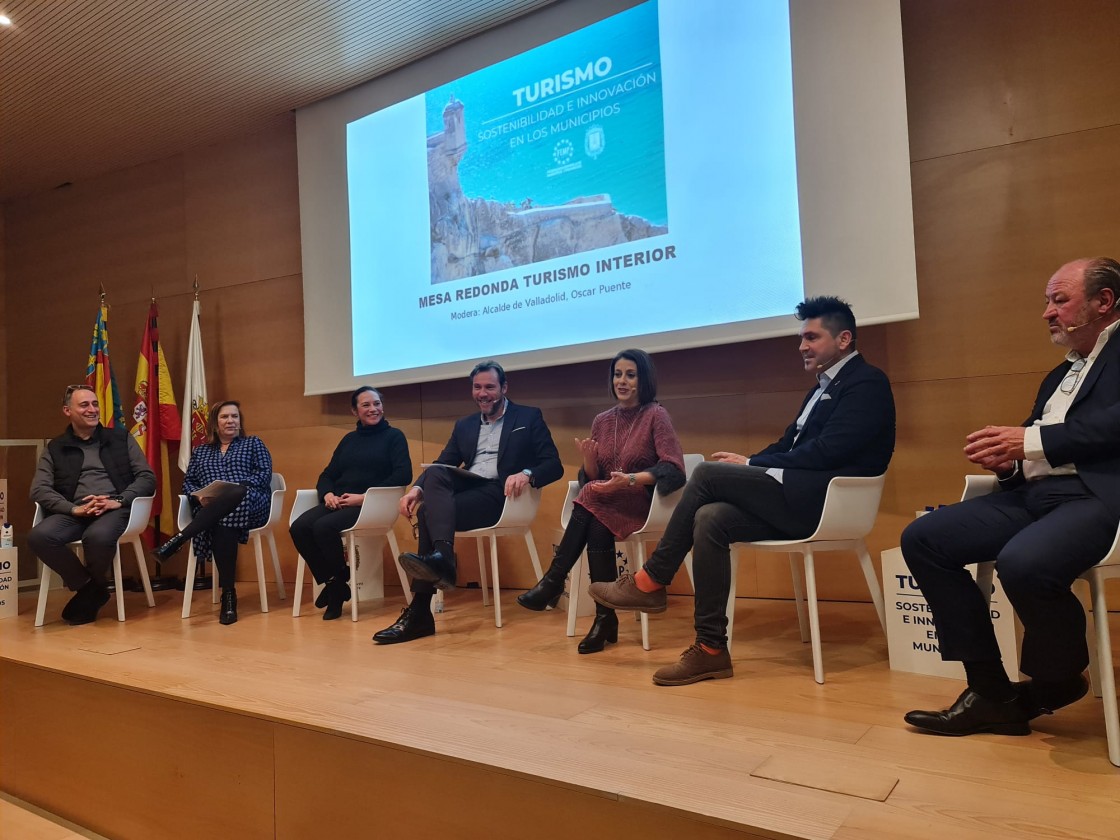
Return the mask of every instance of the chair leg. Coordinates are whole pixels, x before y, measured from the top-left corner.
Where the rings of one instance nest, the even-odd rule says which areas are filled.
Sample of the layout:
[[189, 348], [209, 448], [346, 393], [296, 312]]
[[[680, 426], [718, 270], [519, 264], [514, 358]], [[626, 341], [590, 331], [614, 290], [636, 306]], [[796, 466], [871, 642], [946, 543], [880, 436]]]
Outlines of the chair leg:
[[566, 634], [569, 638], [576, 634], [576, 626], [578, 615], [578, 603], [583, 582], [587, 577], [587, 561], [585, 550], [580, 555], [575, 565], [569, 574], [568, 585], [568, 606]]
[[502, 627], [499, 581], [499, 574], [497, 544], [497, 537], [491, 534], [490, 541], [491, 583], [495, 615], [495, 624], [498, 628]]
[[298, 618], [301, 606], [306, 563], [302, 556], [297, 554], [297, 562], [293, 596], [292, 616]]
[[357, 574], [358, 566], [356, 538], [354, 533], [347, 534], [347, 556], [350, 575], [351, 595], [351, 614], [352, 622], [358, 622], [358, 604], [359, 594]]
[[268, 613], [267, 585], [264, 568], [263, 555], [263, 547], [261, 537], [258, 533], [250, 537], [254, 547], [255, 559], [261, 608], [262, 613]]
[[732, 646], [734, 626], [737, 585], [738, 550], [732, 545], [730, 557], [730, 584], [728, 598], [726, 606], [727, 626], [726, 634], [727, 638], [727, 649], [730, 654]]
[[54, 572], [48, 567], [40, 562], [41, 569], [40, 576], [41, 576], [40, 589], [37, 606], [34, 626], [39, 627], [43, 626], [49, 590]]
[[824, 673], [821, 646], [814, 558], [811, 546], [806, 546], [804, 556], [805, 579], [807, 595], [815, 681], [819, 684], [824, 684]]
[[[488, 579], [485, 556], [485, 546], [483, 537], [477, 537], [476, 542], [480, 573], [480, 582], [482, 590], [483, 600], [483, 605], [488, 606], [490, 602]], [[497, 594], [495, 588], [495, 599]], [[497, 539], [492, 537], [491, 539]]]
[[1082, 577], [1073, 583], [1085, 583], [1088, 594], [1087, 598], [1082, 597], [1079, 590], [1077, 595], [1087, 616], [1086, 625], [1086, 639], [1089, 662], [1089, 671], [1090, 687], [1096, 697], [1102, 697], [1101, 678], [1099, 666], [1096, 635], [1095, 631], [1096, 621], [1094, 610], [1094, 589], [1089, 577]]
[[399, 561], [400, 550], [395, 535], [392, 530], [388, 530], [386, 535], [403, 592], [406, 603], [410, 605], [412, 601], [412, 595], [409, 583], [405, 572]]
[[[643, 568], [645, 560], [644, 551], [644, 545], [640, 539], [635, 543], [636, 549], [632, 554], [631, 571], [635, 574]], [[650, 650], [649, 629], [649, 614], [644, 612], [640, 612], [639, 617], [641, 632], [641, 639], [643, 650]]]
[[536, 576], [536, 580], [540, 580], [543, 574], [536, 546], [530, 530], [526, 529], [524, 536], [532, 565]]
[[115, 591], [118, 619], [121, 623], [125, 621], [123, 578], [121, 568], [120, 547], [118, 542], [115, 553], [113, 563], [113, 571], [115, 583]]
[[181, 618], [186, 620], [190, 616], [197, 566], [197, 559], [193, 544], [188, 547], [188, 557], [185, 576], [184, 594]]
[[790, 558], [792, 581], [800, 634], [802, 643], [810, 642], [809, 624], [805, 604], [806, 599], [804, 577], [799, 555], [791, 552]]
[[286, 591], [276, 543], [274, 533], [270, 530], [267, 535], [272, 558], [278, 593], [278, 597], [281, 601], [286, 599]]
[[1095, 574], [1090, 579], [1090, 585], [1093, 601], [1093, 618], [1096, 634], [1097, 659], [1100, 664], [1099, 671], [1099, 679], [1104, 709], [1107, 745], [1110, 763], [1120, 768], [1120, 711], [1117, 698], [1108, 619], [1108, 612], [1105, 594], [1105, 581]]
[[[219, 589], [218, 585], [219, 581], [219, 576], [213, 556], [211, 556], [211, 586], [212, 604], [219, 604]], [[205, 569], [205, 565], [204, 563], [203, 569]]]
[[155, 602], [142, 544], [138, 536], [131, 541], [136, 554], [139, 573], [147, 601], [149, 607], [155, 607]]
[[863, 540], [859, 540], [857, 551], [861, 566], [880, 624], [885, 636], [887, 631], [885, 613], [881, 587], [875, 573], [871, 558]]

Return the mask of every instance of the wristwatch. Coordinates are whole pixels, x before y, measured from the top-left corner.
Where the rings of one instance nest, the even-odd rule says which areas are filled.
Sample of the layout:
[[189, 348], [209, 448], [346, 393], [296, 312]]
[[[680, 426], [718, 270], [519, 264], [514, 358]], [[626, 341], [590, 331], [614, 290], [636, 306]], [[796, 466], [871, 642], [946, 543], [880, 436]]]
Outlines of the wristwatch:
[[533, 483], [533, 475], [531, 469], [526, 468], [521, 471], [528, 479], [531, 487]]
[[110, 501], [114, 501], [123, 505], [124, 501], [123, 495], [111, 495], [107, 497]]
[[629, 480], [628, 485], [633, 487], [636, 483], [636, 476], [633, 472], [628, 475]]

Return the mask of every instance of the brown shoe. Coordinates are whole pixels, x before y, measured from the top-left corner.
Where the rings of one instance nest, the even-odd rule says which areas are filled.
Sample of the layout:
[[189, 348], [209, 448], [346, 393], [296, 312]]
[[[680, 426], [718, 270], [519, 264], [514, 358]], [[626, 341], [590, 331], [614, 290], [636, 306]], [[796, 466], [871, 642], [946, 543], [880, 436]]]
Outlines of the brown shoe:
[[678, 663], [660, 668], [653, 676], [654, 684], [666, 686], [677, 686], [690, 684], [704, 680], [729, 678], [734, 675], [729, 654], [726, 648], [713, 655], [705, 652], [697, 642], [683, 652]]
[[648, 593], [638, 589], [633, 576], [629, 571], [624, 571], [616, 581], [592, 583], [587, 591], [595, 601], [603, 606], [617, 610], [636, 610], [648, 613], [659, 613], [667, 610], [667, 597], [665, 587]]

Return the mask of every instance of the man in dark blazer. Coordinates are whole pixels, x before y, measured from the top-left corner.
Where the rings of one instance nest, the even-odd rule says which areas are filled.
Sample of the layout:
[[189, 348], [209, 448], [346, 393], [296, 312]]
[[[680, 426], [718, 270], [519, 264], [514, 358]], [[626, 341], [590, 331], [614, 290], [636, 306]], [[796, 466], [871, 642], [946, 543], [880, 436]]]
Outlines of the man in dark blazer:
[[562, 477], [563, 468], [550, 432], [538, 408], [513, 404], [506, 397], [506, 373], [496, 361], [484, 361], [475, 366], [470, 375], [473, 398], [480, 411], [458, 420], [445, 447], [432, 466], [425, 471], [399, 503], [402, 516], [417, 516], [418, 552], [401, 554], [400, 563], [412, 576], [413, 600], [393, 625], [375, 634], [373, 640], [380, 644], [400, 643], [435, 633], [430, 601], [436, 589], [454, 588], [456, 580], [456, 563], [453, 546], [455, 532], [494, 525], [501, 516], [506, 496], [517, 497], [529, 487], [542, 487]]
[[[1047, 283], [1044, 314], [1053, 343], [1068, 350], [1065, 361], [1046, 376], [1039, 390], [1030, 416], [1021, 427], [988, 426], [969, 435], [964, 451], [969, 460], [997, 474], [1001, 492], [945, 507], [912, 523], [902, 534], [902, 549], [908, 566], [931, 607], [942, 659], [963, 662], [969, 686], [948, 710], [910, 712], [904, 717], [909, 724], [937, 734], [962, 735], [985, 732], [1013, 735], [1029, 735], [1031, 719], [1081, 699], [1089, 687], [1082, 673], [1088, 664], [1084, 609], [1071, 591], [1072, 581], [1105, 557], [1120, 521], [1120, 340], [1115, 337], [1120, 316], [1120, 263], [1109, 258], [1078, 259], [1061, 267]], [[1020, 670], [1033, 680], [1013, 684], [1006, 674], [989, 615], [988, 603], [964, 567], [994, 559], [1002, 585], [1024, 628]]]
[[797, 305], [797, 318], [802, 321], [800, 350], [805, 369], [815, 374], [818, 383], [807, 395], [796, 420], [788, 426], [781, 439], [751, 457], [721, 451], [695, 469], [654, 553], [636, 575], [625, 574], [616, 582], [591, 584], [590, 592], [596, 601], [608, 607], [656, 612], [666, 610], [666, 589], [689, 551], [693, 551], [696, 641], [676, 663], [657, 670], [652, 680], [659, 685], [683, 685], [706, 679], [732, 677], [727, 641], [726, 603], [730, 592], [730, 545], [734, 542], [807, 537], [814, 531], [821, 515], [828, 482], [835, 476], [875, 476], [884, 473], [894, 450], [895, 412], [890, 382], [882, 371], [866, 362], [856, 350], [856, 324], [850, 305], [836, 297], [816, 297]]

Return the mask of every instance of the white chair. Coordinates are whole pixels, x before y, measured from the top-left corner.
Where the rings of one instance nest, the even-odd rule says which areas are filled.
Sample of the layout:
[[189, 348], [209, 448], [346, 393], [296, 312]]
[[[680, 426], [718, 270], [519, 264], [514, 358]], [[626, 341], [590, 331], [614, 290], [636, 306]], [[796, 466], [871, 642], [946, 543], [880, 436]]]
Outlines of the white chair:
[[[129, 518], [125, 530], [118, 539], [113, 565], [118, 621], [125, 621], [123, 580], [121, 568], [120, 544], [125, 541], [132, 545], [136, 553], [138, 569], [149, 607], [155, 607], [155, 602], [151, 586], [140, 536], [148, 525], [155, 496], [147, 496], [134, 499], [129, 510]], [[43, 625], [48, 595], [53, 578], [58, 576], [43, 563], [39, 595], [34, 626], [38, 627]], [[33, 527], [41, 522], [44, 517], [41, 506], [36, 502], [33, 520]], [[75, 541], [70, 544], [81, 552], [81, 541]]]
[[[642, 568], [645, 562], [645, 543], [657, 542], [662, 536], [680, 497], [682, 488], [663, 497], [655, 487], [646, 522], [621, 542], [625, 548], [631, 572], [635, 573]], [[578, 610], [578, 602], [586, 573], [586, 553], [583, 553], [570, 574], [569, 583], [569, 597], [567, 621], [567, 636], [574, 636]], [[570, 518], [572, 504], [579, 487], [578, 482], [570, 482], [568, 495], [561, 518], [562, 525], [565, 529]], [[684, 454], [685, 479], [690, 478], [696, 466], [704, 460], [703, 455], [698, 453]], [[648, 613], [639, 612], [643, 649], [650, 650], [649, 636]]]
[[[815, 682], [824, 683], [815, 573], [815, 552], [853, 551], [857, 554], [881, 627], [886, 635], [886, 621], [881, 590], [864, 538], [871, 530], [876, 519], [886, 474], [874, 477], [834, 477], [829, 483], [820, 521], [814, 533], [805, 539], [769, 540], [739, 543], [732, 546], [731, 567], [731, 584], [727, 607], [728, 625], [728, 649], [732, 640], [738, 559], [736, 546], [745, 545], [761, 551], [789, 553], [800, 629], [803, 642], [811, 640]], [[805, 630], [805, 606], [806, 590], [808, 597], [808, 639]], [[797, 563], [794, 554], [802, 555], [804, 574]]]
[[[1109, 758], [1113, 765], [1120, 767], [1120, 708], [1118, 704], [1112, 655], [1106, 596], [1106, 581], [1111, 578], [1120, 578], [1120, 526], [1108, 552], [1098, 564], [1081, 575], [1079, 579], [1088, 583], [1094, 627], [1087, 629], [1087, 640], [1090, 659], [1090, 680], [1095, 696], [1102, 698]], [[994, 475], [967, 475], [961, 501], [994, 492], [998, 489], [998, 482]], [[985, 597], [990, 600], [995, 563], [989, 561], [977, 564], [976, 581]]]
[[501, 536], [523, 536], [537, 580], [543, 575], [536, 547], [532, 537], [531, 526], [539, 508], [542, 492], [537, 488], [528, 488], [516, 497], [506, 497], [501, 517], [493, 526], [460, 532], [456, 532], [456, 537], [474, 537], [477, 541], [481, 585], [484, 605], [488, 605], [489, 599], [484, 547], [484, 539], [489, 538], [490, 546], [490, 562], [496, 627], [502, 627], [500, 599], [499, 571], [497, 549], [497, 538]]
[[[279, 598], [284, 601], [286, 594], [277, 548], [273, 531], [280, 517], [287, 483], [281, 474], [274, 472], [271, 478], [271, 494], [269, 515], [265, 524], [249, 531], [249, 540], [254, 545], [258, 585], [262, 612], [268, 612], [267, 583], [264, 572], [262, 537], [267, 538], [269, 542]], [[192, 540], [189, 548], [184, 590], [184, 598], [181, 616], [184, 620], [190, 616], [197, 566]], [[185, 495], [180, 495], [177, 523], [180, 530], [186, 527], [192, 519], [190, 507]], [[212, 575], [212, 603], [218, 603], [218, 576], [215, 571]]]
[[[408, 488], [401, 486], [368, 488], [357, 520], [351, 528], [341, 531], [339, 536], [345, 541], [350, 575], [351, 595], [350, 604], [352, 621], [357, 621], [359, 593], [357, 572], [359, 567], [357, 539], [361, 537], [385, 537], [388, 541], [404, 592], [407, 604], [411, 602], [411, 594], [406, 576], [397, 559], [400, 552], [393, 528], [399, 513], [399, 501]], [[289, 526], [304, 513], [319, 504], [317, 490], [297, 490], [295, 501], [289, 518]], [[292, 616], [297, 618], [300, 612], [306, 563], [303, 557], [298, 556]], [[368, 562], [381, 563], [380, 555], [367, 558]], [[312, 589], [317, 593], [321, 587], [317, 583]]]

